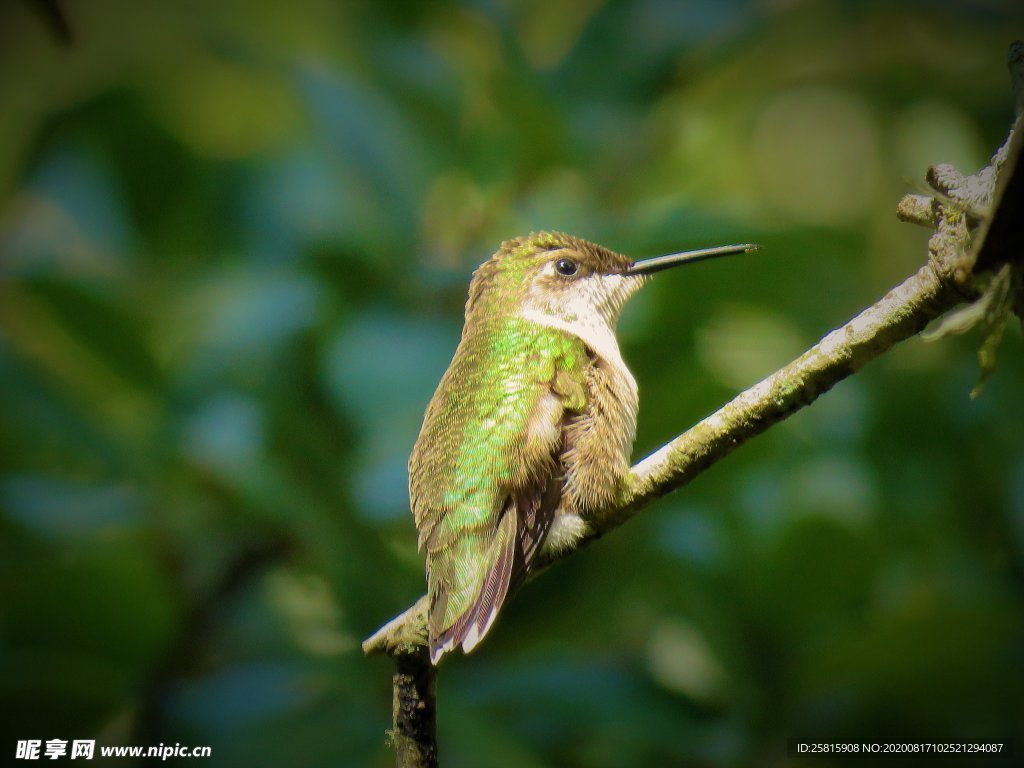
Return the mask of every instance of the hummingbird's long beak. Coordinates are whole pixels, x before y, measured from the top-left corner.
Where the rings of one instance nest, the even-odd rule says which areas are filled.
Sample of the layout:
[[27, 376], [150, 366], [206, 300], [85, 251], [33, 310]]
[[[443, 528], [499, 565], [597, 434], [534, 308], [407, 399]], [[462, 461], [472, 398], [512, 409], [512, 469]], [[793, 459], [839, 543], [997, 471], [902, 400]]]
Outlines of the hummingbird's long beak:
[[635, 262], [621, 274], [629, 276], [649, 274], [676, 266], [733, 254], [752, 252], [760, 249], [758, 244], [746, 244], [731, 245], [695, 250], [660, 256]]

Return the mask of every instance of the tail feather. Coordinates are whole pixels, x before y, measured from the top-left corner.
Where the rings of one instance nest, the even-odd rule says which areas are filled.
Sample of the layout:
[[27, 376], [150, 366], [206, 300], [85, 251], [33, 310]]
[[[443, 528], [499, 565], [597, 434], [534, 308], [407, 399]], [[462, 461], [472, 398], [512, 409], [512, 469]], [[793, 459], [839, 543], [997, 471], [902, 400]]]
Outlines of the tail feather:
[[493, 535], [485, 562], [491, 563], [470, 605], [452, 622], [448, 616], [448, 600], [439, 601], [432, 605], [430, 619], [430, 651], [432, 663], [436, 665], [443, 654], [460, 644], [464, 652], [472, 650], [488, 632], [507, 596], [510, 588], [516, 555], [517, 517], [513, 509], [507, 509]]

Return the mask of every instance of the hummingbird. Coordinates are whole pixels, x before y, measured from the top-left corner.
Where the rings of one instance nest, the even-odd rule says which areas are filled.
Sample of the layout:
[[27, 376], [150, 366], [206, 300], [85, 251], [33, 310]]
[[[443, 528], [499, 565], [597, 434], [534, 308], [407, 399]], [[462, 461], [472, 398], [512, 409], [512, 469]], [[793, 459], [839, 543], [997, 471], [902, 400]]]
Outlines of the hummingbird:
[[420, 549], [425, 550], [429, 608], [428, 645], [432, 664], [457, 646], [468, 654], [486, 635], [507, 598], [522, 584], [543, 551], [566, 550], [589, 531], [588, 518], [613, 503], [628, 475], [639, 401], [637, 383], [622, 358], [615, 331], [622, 307], [653, 272], [717, 256], [755, 250], [752, 244], [724, 246], [636, 261], [583, 239], [556, 232], [541, 232], [505, 241], [494, 255], [476, 269], [471, 280], [461, 341], [429, 404], [409, 461], [409, 493]]

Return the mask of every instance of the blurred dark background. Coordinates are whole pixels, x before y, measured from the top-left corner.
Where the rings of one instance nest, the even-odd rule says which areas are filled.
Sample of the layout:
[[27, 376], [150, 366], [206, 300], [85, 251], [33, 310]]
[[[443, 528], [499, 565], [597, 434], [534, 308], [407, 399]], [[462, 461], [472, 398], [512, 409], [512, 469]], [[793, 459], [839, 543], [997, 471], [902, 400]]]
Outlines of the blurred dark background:
[[[638, 459], [792, 357], [922, 264], [928, 232], [896, 221], [895, 202], [937, 161], [975, 172], [1002, 141], [1013, 117], [1005, 50], [1024, 30], [1021, 7], [1013, 2], [503, 2], [64, 1], [68, 41], [44, 2], [5, 1], [0, 12], [0, 726], [9, 758], [17, 739], [96, 738], [99, 744], [211, 744], [215, 766], [389, 766], [390, 661], [362, 657], [358, 642], [417, 597], [425, 585], [407, 500], [405, 463], [426, 404], [456, 345], [469, 273], [506, 238], [544, 228], [564, 230], [638, 257], [727, 242], [760, 241], [763, 252], [660, 276], [628, 307], [619, 335], [641, 389]], [[527, 586], [477, 653], [445, 663], [439, 684], [441, 753], [446, 767], [779, 765], [789, 737], [850, 740], [1015, 740], [1024, 751], [1024, 360], [1017, 326], [1006, 336], [995, 376], [973, 402], [978, 337], [908, 342], [617, 532]]]

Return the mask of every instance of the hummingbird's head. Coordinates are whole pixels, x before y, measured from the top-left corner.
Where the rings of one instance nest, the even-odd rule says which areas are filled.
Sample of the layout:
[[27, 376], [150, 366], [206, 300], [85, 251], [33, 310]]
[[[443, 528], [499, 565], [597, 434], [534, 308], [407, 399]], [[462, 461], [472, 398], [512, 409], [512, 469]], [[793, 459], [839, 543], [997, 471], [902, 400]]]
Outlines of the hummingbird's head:
[[613, 331], [624, 303], [644, 282], [650, 273], [678, 265], [730, 254], [756, 250], [758, 246], [749, 244], [733, 245], [679, 253], [636, 261], [598, 245], [563, 233], [540, 232], [506, 241], [496, 253], [474, 272], [466, 308], [466, 320], [496, 316], [520, 315], [544, 325], [559, 327], [576, 333], [583, 325], [593, 330], [597, 325]]
[[550, 318], [552, 323], [568, 328], [582, 322], [602, 322], [613, 329], [624, 303], [645, 281], [643, 273], [628, 274], [634, 262], [628, 258], [603, 247], [566, 234], [542, 232], [504, 242], [499, 250], [474, 273], [466, 309], [467, 320], [481, 312], [492, 314], [522, 314], [536, 318]]

